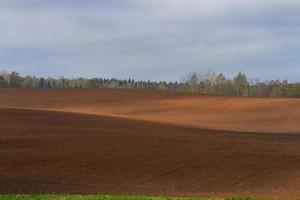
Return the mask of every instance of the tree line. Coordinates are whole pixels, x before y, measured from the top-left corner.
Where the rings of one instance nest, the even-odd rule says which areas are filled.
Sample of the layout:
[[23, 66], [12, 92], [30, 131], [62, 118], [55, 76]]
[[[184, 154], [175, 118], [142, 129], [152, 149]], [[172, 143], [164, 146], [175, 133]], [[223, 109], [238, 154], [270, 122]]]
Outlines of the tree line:
[[123, 80], [114, 78], [93, 78], [89, 79], [85, 78], [67, 78], [63, 77], [57, 78], [49, 78], [30, 76], [22, 76], [14, 71], [10, 73], [0, 72], [0, 88], [117, 88], [140, 89], [147, 89], [171, 91], [177, 91], [194, 93], [223, 95], [236, 96], [263, 97], [300, 97], [300, 83], [290, 83], [286, 80], [279, 80], [261, 81], [258, 79], [248, 79], [244, 73], [240, 72], [232, 79], [228, 78], [222, 73], [215, 73], [211, 72], [201, 73], [190, 73], [184, 76], [181, 81], [177, 82], [157, 81], [136, 81], [132, 79]]

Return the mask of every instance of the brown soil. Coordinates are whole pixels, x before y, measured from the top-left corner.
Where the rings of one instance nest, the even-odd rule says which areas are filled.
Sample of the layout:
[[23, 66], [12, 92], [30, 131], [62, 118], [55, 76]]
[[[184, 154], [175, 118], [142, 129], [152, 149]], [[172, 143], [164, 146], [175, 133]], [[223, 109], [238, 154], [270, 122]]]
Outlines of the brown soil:
[[[246, 196], [295, 198], [300, 195], [300, 137], [296, 132], [300, 130], [299, 119], [299, 111], [300, 101], [292, 99], [258, 99], [206, 96], [177, 93], [165, 93], [153, 91], [111, 90], [25, 90], [9, 89], [0, 91], [0, 134], [0, 193], [88, 193], [173, 195], [180, 196]], [[198, 127], [208, 127], [212, 129], [248, 130], [242, 126], [247, 121], [257, 130], [277, 132], [273, 133], [244, 132], [213, 130], [206, 130]], [[272, 125], [264, 125], [261, 120], [267, 120]]]
[[171, 123], [216, 130], [231, 130], [251, 132], [259, 132], [300, 133], [300, 99], [280, 99], [242, 98], [207, 95], [199, 95], [170, 92], [164, 92], [144, 90], [128, 90], [106, 89], [5, 89], [0, 90], [0, 91], [0, 107], [41, 109], [102, 115], [109, 116], [116, 116], [150, 121]]

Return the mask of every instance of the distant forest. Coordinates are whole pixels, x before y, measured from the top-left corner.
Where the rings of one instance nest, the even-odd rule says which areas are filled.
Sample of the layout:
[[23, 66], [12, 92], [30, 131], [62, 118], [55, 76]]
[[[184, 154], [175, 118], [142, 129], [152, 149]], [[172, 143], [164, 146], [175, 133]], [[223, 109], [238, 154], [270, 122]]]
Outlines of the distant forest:
[[221, 95], [238, 96], [261, 97], [300, 97], [300, 83], [290, 83], [286, 80], [280, 81], [282, 80], [259, 81], [259, 79], [251, 79], [250, 81], [244, 73], [240, 72], [232, 79], [226, 78], [224, 74], [220, 73], [206, 72], [208, 73], [191, 73], [184, 76], [180, 82], [152, 81], [136, 81], [133, 79], [123, 80], [112, 78], [108, 79], [104, 78], [94, 78], [90, 79], [84, 78], [66, 78], [62, 77], [58, 78], [49, 78], [30, 76], [22, 76], [16, 72], [9, 73], [1, 72], [0, 75], [0, 88], [112, 88], [145, 89], [168, 91], [175, 91], [195, 93], [206, 94], [214, 94]]

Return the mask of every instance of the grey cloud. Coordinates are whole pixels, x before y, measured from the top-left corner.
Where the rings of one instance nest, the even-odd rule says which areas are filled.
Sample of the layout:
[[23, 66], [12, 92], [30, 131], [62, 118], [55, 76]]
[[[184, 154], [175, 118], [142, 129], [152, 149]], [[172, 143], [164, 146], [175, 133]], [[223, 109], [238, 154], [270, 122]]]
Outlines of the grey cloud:
[[114, 0], [87, 1], [81, 0], [5, 0], [0, 2], [0, 66], [8, 70], [18, 70], [23, 74], [81, 76], [105, 76], [112, 77], [160, 80], [179, 80], [183, 74], [192, 71], [201, 71], [210, 69], [223, 72], [231, 76], [242, 69], [252, 77], [271, 78], [289, 78], [295, 81], [300, 74], [297, 66], [299, 62], [298, 58], [300, 38], [299, 34], [300, 4], [296, 0], [280, 1], [272, 0], [266, 1], [216, 0], [208, 1], [190, 0], [186, 1], [180, 0]]

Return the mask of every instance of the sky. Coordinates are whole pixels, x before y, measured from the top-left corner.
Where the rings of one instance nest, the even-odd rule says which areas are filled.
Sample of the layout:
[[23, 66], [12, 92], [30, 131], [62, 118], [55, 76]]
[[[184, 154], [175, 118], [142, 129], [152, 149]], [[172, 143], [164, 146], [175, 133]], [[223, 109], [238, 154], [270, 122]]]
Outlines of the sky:
[[0, 69], [8, 71], [19, 71], [22, 75], [80, 77], [103, 77], [130, 78], [146, 80], [181, 80], [182, 76], [190, 72], [205, 72], [209, 70], [216, 72], [222, 72], [230, 78], [242, 70], [249, 78], [272, 79], [288, 79], [292, 81], [300, 81], [300, 0], [176, 0], [0, 0]]

